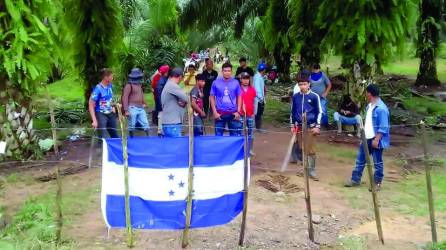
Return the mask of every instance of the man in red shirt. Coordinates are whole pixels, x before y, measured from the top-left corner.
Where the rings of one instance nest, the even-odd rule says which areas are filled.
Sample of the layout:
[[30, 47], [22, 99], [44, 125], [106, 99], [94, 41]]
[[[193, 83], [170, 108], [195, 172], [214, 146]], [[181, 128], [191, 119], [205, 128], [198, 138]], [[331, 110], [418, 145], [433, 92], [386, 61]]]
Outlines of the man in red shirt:
[[151, 81], [152, 92], [154, 97], [155, 107], [155, 108], [152, 115], [152, 120], [154, 124], [158, 124], [158, 120], [162, 118], [157, 117], [159, 112], [160, 112], [161, 108], [161, 100], [160, 102], [161, 97], [157, 94], [157, 89], [158, 83], [162, 76], [167, 77], [170, 69], [168, 65], [162, 65], [157, 71], [157, 72], [153, 77]]
[[240, 76], [241, 84], [241, 93], [242, 103], [241, 122], [246, 116], [246, 121], [248, 130], [248, 134], [250, 141], [250, 155], [254, 157], [253, 148], [253, 130], [255, 126], [254, 104], [257, 94], [255, 88], [250, 84], [251, 76], [248, 72], [242, 72]]

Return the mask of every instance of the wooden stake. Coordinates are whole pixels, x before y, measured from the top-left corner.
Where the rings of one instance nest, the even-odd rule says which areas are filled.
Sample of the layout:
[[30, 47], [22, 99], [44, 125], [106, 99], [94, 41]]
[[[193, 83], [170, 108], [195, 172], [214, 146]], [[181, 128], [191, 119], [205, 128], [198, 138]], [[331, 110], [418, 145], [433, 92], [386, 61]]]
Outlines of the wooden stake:
[[95, 141], [95, 137], [96, 135], [94, 131], [93, 134], [91, 138], [90, 145], [89, 153], [88, 168], [91, 168], [93, 163], [93, 153], [96, 140]]
[[243, 246], [244, 245], [244, 241], [246, 226], [247, 209], [248, 205], [248, 195], [249, 167], [248, 161], [249, 147], [249, 139], [246, 116], [246, 112], [245, 112], [243, 124], [244, 136], [244, 188], [243, 205], [242, 220], [240, 233], [239, 238], [239, 246]]
[[126, 217], [127, 239], [127, 246], [130, 248], [134, 246], [133, 234], [131, 220], [130, 204], [129, 187], [128, 164], [127, 138], [127, 134], [126, 132], [127, 128], [126, 125], [126, 121], [121, 111], [121, 104], [116, 104], [116, 109], [118, 114], [120, 126], [122, 134], [122, 140], [124, 171], [125, 198], [125, 213]]
[[55, 121], [55, 117], [53, 104], [52, 99], [51, 100], [49, 93], [47, 85], [45, 88], [46, 90], [46, 97], [48, 101], [48, 106], [50, 115], [50, 119], [52, 130], [52, 135], [54, 146], [53, 144], [55, 156], [56, 155], [60, 154], [59, 153], [57, 142], [57, 132], [56, 128], [57, 126]]
[[312, 218], [311, 199], [310, 193], [309, 178], [308, 158], [307, 145], [307, 118], [306, 113], [303, 114], [302, 129], [302, 149], [304, 174], [305, 188], [305, 198], [307, 214], [308, 222], [308, 231], [309, 239], [313, 242], [315, 242], [314, 237], [314, 231]]
[[57, 215], [56, 222], [57, 226], [56, 235], [56, 242], [59, 243], [61, 242], [61, 234], [63, 225], [62, 206], [62, 184], [60, 176], [60, 168], [61, 167], [57, 166], [56, 173], [57, 186], [56, 201], [56, 211]]
[[360, 123], [361, 135], [362, 145], [364, 150], [366, 162], [367, 171], [368, 171], [369, 180], [372, 192], [372, 198], [374, 207], [374, 211], [377, 229], [379, 240], [380, 240], [383, 245], [384, 243], [383, 232], [379, 207], [379, 203], [377, 195], [377, 192], [374, 183], [375, 183], [374, 178], [371, 161], [370, 154], [367, 141], [365, 134], [364, 127], [362, 121]]
[[431, 173], [431, 166], [429, 163], [429, 159], [427, 145], [426, 132], [425, 123], [421, 120], [420, 125], [421, 125], [422, 139], [424, 155], [424, 159], [426, 178], [427, 189], [430, 218], [432, 241], [433, 243], [437, 243], [437, 234], [436, 227], [435, 212], [433, 194], [432, 186]]
[[189, 158], [188, 181], [188, 194], [187, 198], [186, 217], [185, 228], [183, 232], [182, 241], [182, 248], [186, 248], [189, 243], [189, 238], [191, 219], [192, 212], [193, 190], [193, 173], [194, 151], [194, 135], [193, 110], [189, 104], [188, 112], [189, 132]]

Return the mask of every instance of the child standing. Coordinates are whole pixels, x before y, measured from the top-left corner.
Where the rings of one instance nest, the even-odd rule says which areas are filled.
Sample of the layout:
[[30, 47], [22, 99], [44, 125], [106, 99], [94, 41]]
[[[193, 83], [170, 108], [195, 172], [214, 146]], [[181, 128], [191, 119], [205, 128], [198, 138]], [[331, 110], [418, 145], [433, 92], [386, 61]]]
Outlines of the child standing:
[[[307, 130], [305, 135], [307, 139], [306, 148], [308, 155], [309, 177], [316, 181], [318, 180], [315, 169], [316, 165], [316, 140], [315, 136], [319, 134], [320, 132], [322, 109], [319, 95], [318, 95], [310, 90], [309, 77], [307, 74], [301, 73], [298, 77], [297, 81], [300, 89], [299, 93], [294, 94], [293, 98], [291, 116], [292, 127], [291, 129], [292, 133], [297, 133], [302, 130], [303, 116], [306, 112], [307, 122]], [[301, 147], [303, 142], [302, 133], [298, 135], [298, 140]]]
[[204, 134], [203, 123], [203, 118], [206, 117], [206, 113], [204, 112], [203, 103], [203, 99], [204, 95], [203, 90], [205, 85], [206, 77], [206, 76], [202, 74], [198, 74], [196, 77], [196, 86], [190, 91], [191, 104], [194, 114], [193, 125], [194, 123], [194, 135], [196, 136], [200, 136]]
[[241, 112], [241, 121], [243, 122], [246, 115], [246, 122], [248, 130], [248, 134], [250, 141], [250, 155], [254, 157], [253, 146], [253, 132], [255, 125], [254, 107], [255, 99], [257, 94], [255, 88], [252, 86], [250, 84], [251, 75], [246, 72], [242, 72], [240, 76], [241, 84], [242, 109]]

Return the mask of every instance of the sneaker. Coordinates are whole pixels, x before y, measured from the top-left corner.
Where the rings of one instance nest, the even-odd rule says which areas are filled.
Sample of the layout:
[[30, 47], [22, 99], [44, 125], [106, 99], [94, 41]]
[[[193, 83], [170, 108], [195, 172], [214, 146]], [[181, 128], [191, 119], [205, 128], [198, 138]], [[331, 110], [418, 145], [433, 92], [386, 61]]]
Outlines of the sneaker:
[[[375, 185], [375, 189], [376, 191], [380, 191], [381, 189], [381, 183], [376, 183]], [[370, 191], [368, 192], [372, 192], [372, 190], [370, 186], [368, 190]]]
[[355, 187], [360, 186], [360, 183], [354, 182], [350, 180], [344, 184], [344, 187]]
[[315, 175], [309, 175], [309, 178], [313, 180], [314, 181], [319, 181], [319, 178]]

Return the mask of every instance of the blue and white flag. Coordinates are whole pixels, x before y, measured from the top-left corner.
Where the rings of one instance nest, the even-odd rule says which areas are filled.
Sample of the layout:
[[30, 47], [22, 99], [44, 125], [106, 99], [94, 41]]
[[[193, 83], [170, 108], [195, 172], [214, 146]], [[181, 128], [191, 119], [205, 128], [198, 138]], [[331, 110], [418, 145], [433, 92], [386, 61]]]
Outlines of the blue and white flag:
[[[186, 220], [186, 200], [188, 193], [188, 165], [189, 145], [187, 137], [172, 138], [142, 137], [140, 138], [129, 138], [128, 143], [129, 185], [131, 219], [132, 227], [140, 229], [184, 229]], [[240, 137], [194, 137], [194, 158], [193, 197], [191, 223], [191, 228], [209, 227], [228, 223], [238, 215], [243, 209], [244, 167], [244, 139]], [[115, 228], [121, 228], [126, 226], [125, 215], [125, 199], [124, 172], [121, 139], [104, 139], [103, 150], [103, 166], [101, 203], [103, 216], [108, 227]]]

